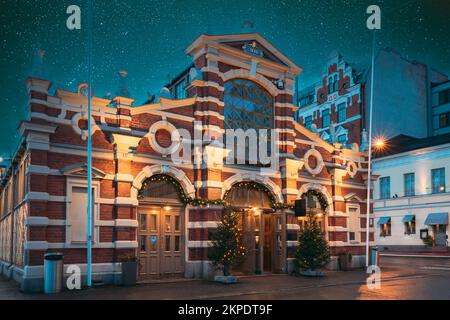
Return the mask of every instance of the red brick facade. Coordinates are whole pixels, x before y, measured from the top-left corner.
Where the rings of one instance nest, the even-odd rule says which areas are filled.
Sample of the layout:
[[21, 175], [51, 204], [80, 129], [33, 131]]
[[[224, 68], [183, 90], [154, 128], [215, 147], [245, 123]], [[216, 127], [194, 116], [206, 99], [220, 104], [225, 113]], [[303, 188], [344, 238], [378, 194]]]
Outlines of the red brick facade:
[[[186, 51], [193, 59], [195, 68], [202, 74], [191, 81], [186, 89], [189, 97], [180, 100], [162, 99], [159, 103], [131, 107], [132, 99], [117, 97], [111, 101], [93, 96], [92, 104], [94, 125], [92, 137], [96, 217], [94, 223], [93, 266], [112, 265], [110, 272], [115, 273], [114, 264], [120, 262], [124, 256], [137, 251], [138, 245], [138, 212], [140, 204], [137, 195], [145, 179], [155, 174], [167, 174], [178, 180], [186, 193], [193, 198], [214, 200], [221, 199], [226, 191], [236, 182], [252, 180], [267, 186], [279, 203], [290, 204], [308, 190], [318, 190], [328, 201], [326, 232], [333, 254], [348, 250], [357, 255], [364, 255], [365, 183], [366, 162], [364, 153], [342, 149], [325, 141], [294, 121], [293, 88], [294, 79], [301, 70], [258, 34], [233, 36], [200, 36]], [[48, 95], [49, 81], [29, 78], [27, 85], [30, 95], [30, 120], [22, 123], [21, 131], [25, 140], [23, 157], [29, 157], [25, 203], [28, 209], [23, 256], [25, 266], [42, 266], [44, 253], [55, 250], [64, 252], [65, 264], [86, 262], [85, 245], [71, 244], [67, 224], [71, 185], [85, 181], [86, 145], [86, 99], [81, 90], [74, 92], [59, 91], [53, 96]], [[279, 130], [280, 167], [271, 177], [255, 173], [254, 168], [236, 167], [208, 162], [204, 165], [188, 164], [176, 165], [163, 150], [172, 144], [171, 128], [183, 128], [192, 133], [194, 120], [200, 121], [203, 133], [216, 138], [223, 128], [224, 82], [237, 78], [244, 78], [258, 83], [271, 93], [274, 100], [275, 128]], [[186, 276], [198, 276], [197, 264], [207, 261], [208, 234], [219, 219], [221, 208], [217, 206], [199, 207], [187, 205], [184, 217], [184, 247]], [[296, 244], [286, 236], [298, 232], [298, 221], [292, 210], [284, 209], [274, 212], [282, 221], [281, 237], [283, 248], [275, 271], [288, 271], [289, 252]], [[241, 43], [257, 41], [258, 45], [276, 56], [256, 57], [226, 43], [230, 37]], [[359, 223], [356, 231], [361, 234], [359, 242], [349, 242], [349, 205], [357, 206]], [[359, 97], [354, 95], [348, 107], [348, 115], [357, 114]], [[281, 89], [273, 83], [280, 78], [285, 86]], [[16, 212], [3, 212], [2, 221], [8, 215]], [[341, 84], [350, 81], [345, 77], [339, 80]], [[350, 165], [356, 166], [356, 173], [349, 170]], [[251, 73], [252, 64], [256, 65], [256, 73]]]

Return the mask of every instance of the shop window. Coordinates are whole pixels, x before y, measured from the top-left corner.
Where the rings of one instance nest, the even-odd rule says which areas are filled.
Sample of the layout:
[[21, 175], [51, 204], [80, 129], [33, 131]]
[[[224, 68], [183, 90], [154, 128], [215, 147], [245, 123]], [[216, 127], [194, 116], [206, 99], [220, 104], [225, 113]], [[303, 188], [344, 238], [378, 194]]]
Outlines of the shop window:
[[391, 221], [388, 222], [384, 224], [379, 225], [380, 227], [380, 237], [384, 237], [391, 236]]
[[405, 234], [407, 235], [411, 235], [416, 233], [416, 221], [414, 216], [410, 221], [404, 222]]

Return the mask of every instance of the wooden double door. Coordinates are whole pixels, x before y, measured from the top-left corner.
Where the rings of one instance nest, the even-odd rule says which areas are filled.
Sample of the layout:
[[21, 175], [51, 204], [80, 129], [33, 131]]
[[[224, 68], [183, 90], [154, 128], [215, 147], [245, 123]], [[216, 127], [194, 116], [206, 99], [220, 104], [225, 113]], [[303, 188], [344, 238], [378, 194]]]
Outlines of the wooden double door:
[[277, 272], [280, 268], [281, 253], [282, 249], [281, 244], [281, 222], [280, 215], [269, 214], [261, 212], [255, 212], [252, 210], [245, 210], [242, 214], [242, 229], [244, 237], [244, 242], [247, 249], [247, 255], [245, 261], [239, 266], [235, 270], [244, 274], [253, 274]]
[[184, 254], [184, 207], [168, 206], [142, 206], [138, 208], [139, 218], [139, 277], [141, 280], [145, 279], [173, 277], [182, 277], [184, 273], [184, 264], [185, 259]]

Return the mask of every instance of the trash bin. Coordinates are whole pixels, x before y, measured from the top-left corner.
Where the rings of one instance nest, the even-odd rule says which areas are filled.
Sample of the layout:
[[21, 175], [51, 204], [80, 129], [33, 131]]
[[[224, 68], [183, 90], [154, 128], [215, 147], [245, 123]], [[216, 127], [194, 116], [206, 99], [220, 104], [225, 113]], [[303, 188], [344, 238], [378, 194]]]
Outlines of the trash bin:
[[375, 247], [372, 247], [371, 264], [374, 265], [379, 265], [379, 251], [377, 246], [373, 246]]
[[47, 253], [44, 257], [44, 291], [46, 294], [57, 293], [62, 290], [63, 278], [63, 253]]

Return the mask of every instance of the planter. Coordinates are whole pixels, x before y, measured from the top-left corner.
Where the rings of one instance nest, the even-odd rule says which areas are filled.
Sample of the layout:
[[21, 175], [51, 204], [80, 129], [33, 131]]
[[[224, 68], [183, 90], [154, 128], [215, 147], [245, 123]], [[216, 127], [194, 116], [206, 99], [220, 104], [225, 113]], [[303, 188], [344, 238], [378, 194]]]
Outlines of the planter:
[[122, 285], [125, 286], [132, 286], [136, 285], [137, 280], [137, 276], [138, 262], [134, 261], [136, 262], [122, 262]]
[[325, 275], [319, 270], [303, 270], [305, 271], [300, 271], [300, 275], [310, 277], [322, 277]]
[[230, 284], [237, 283], [237, 278], [234, 276], [215, 276], [214, 279], [214, 281], [226, 284]]

